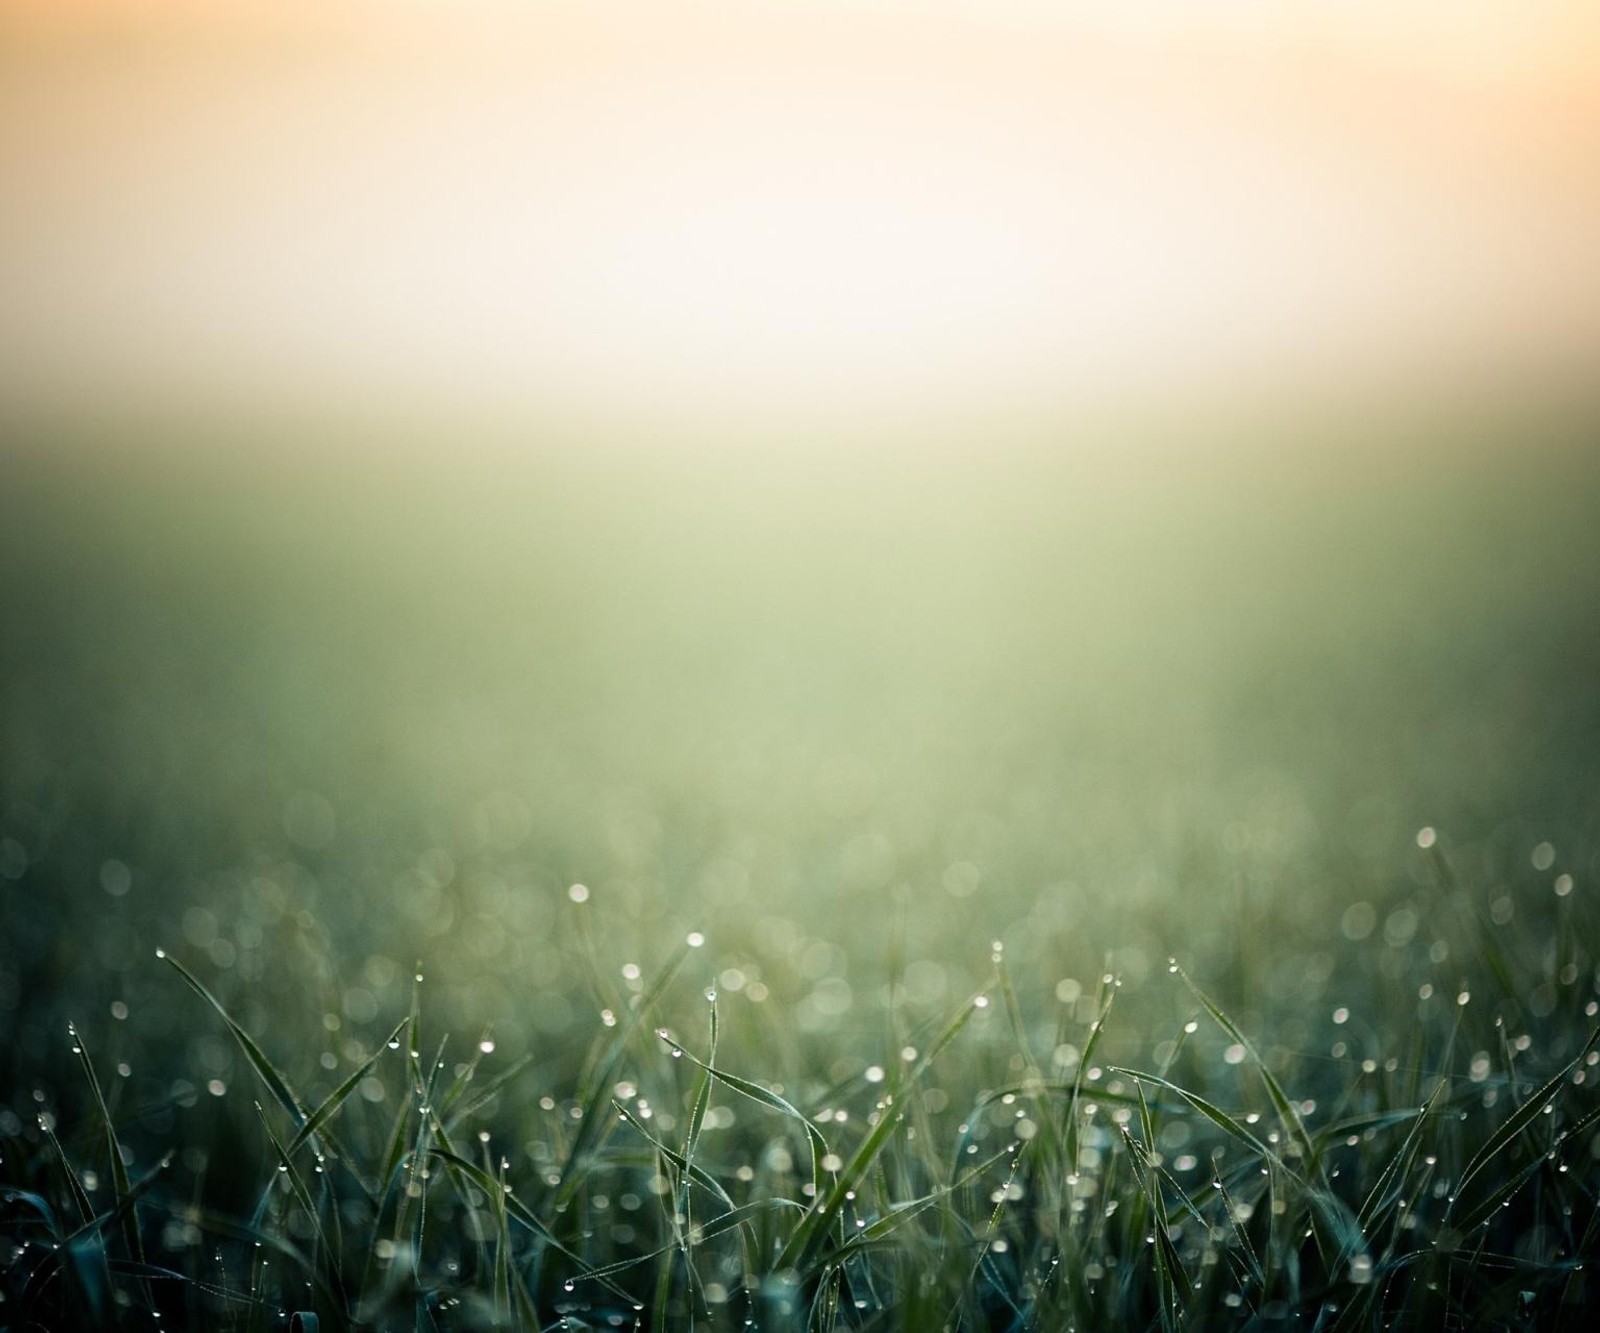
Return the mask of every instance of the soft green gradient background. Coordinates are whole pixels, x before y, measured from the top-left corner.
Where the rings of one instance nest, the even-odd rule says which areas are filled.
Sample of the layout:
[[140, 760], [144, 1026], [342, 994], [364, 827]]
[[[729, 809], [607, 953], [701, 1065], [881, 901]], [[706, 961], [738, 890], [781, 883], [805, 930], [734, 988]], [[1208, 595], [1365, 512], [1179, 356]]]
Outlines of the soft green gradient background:
[[[124, 997], [145, 1042], [187, 1044], [178, 1067], [228, 1073], [236, 1057], [185, 1021], [162, 1027], [186, 1002], [151, 959], [158, 942], [186, 957], [283, 1050], [309, 1060], [327, 1011], [371, 1041], [404, 1009], [413, 959], [424, 959], [434, 1029], [471, 1035], [492, 1021], [502, 1048], [569, 1071], [599, 1021], [585, 950], [614, 982], [622, 962], [657, 963], [688, 928], [708, 933], [701, 983], [732, 967], [769, 988], [763, 1003], [724, 987], [730, 1030], [761, 1037], [779, 1073], [881, 1048], [896, 920], [910, 1014], [932, 1018], [984, 982], [999, 938], [1026, 995], [1114, 969], [1152, 1017], [1175, 1003], [1156, 982], [1171, 952], [1261, 1031], [1303, 1048], [1338, 994], [1365, 987], [1373, 1020], [1403, 1030], [1420, 975], [1451, 985], [1453, 964], [1382, 943], [1390, 911], [1416, 906], [1420, 947], [1503, 891], [1522, 903], [1507, 949], [1556, 907], [1547, 881], [1565, 868], [1587, 895], [1595, 873], [1600, 674], [1600, 463], [1582, 415], [1521, 428], [1255, 424], [1235, 438], [1121, 439], [1066, 432], [1047, 449], [669, 450], [525, 443], [520, 453], [418, 449], [402, 464], [368, 452], [65, 448], [14, 449], [1, 502], [0, 826], [16, 876], [0, 887], [0, 998], [14, 1073], [48, 1058], [69, 1015], [83, 1022]], [[1456, 899], [1412, 897], [1435, 879], [1413, 836], [1434, 824], [1467, 886]], [[1348, 941], [1340, 918], [1355, 900], [1376, 904], [1374, 934]], [[126, 895], [105, 891], [102, 866], [115, 858], [133, 871]], [[1535, 873], [1528, 851], [1548, 838], [1561, 864]], [[1124, 1025], [1125, 1040], [1168, 1035], [1164, 1019]], [[1330, 430], [1364, 444], [1308, 448]]]

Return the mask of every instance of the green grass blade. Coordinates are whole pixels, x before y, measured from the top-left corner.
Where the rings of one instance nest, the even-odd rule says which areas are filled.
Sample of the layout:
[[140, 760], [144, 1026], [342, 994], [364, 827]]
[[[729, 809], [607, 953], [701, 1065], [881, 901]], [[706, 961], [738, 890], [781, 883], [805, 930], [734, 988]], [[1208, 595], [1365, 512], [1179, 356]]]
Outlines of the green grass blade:
[[1285, 1128], [1306, 1159], [1308, 1171], [1315, 1168], [1315, 1150], [1298, 1108], [1288, 1097], [1278, 1080], [1251, 1042], [1227, 1014], [1198, 987], [1180, 966], [1178, 973], [1196, 999], [1233, 1040], [1244, 1049], [1260, 1076]]
[[822, 1198], [823, 1182], [822, 1158], [830, 1152], [826, 1139], [811, 1121], [784, 1098], [755, 1083], [712, 1066], [702, 1061], [691, 1052], [672, 1042], [673, 1049], [682, 1050], [684, 1056], [706, 1071], [720, 1083], [748, 1098], [796, 1121], [806, 1132], [811, 1151], [814, 1198]]
[[592, 1140], [605, 1118], [599, 1111], [608, 1099], [615, 1073], [630, 1039], [650, 1010], [654, 1007], [678, 973], [690, 951], [686, 943], [679, 946], [662, 970], [656, 981], [622, 1022], [594, 1070], [588, 1087], [583, 1090], [578, 1132], [564, 1162], [556, 1192], [557, 1208], [569, 1204], [581, 1181], [581, 1167], [592, 1145]]
[[1277, 1161], [1276, 1155], [1266, 1143], [1248, 1130], [1242, 1123], [1204, 1098], [1175, 1083], [1156, 1075], [1127, 1068], [1112, 1066], [1111, 1071], [1142, 1082], [1153, 1082], [1178, 1096], [1219, 1127], [1268, 1161]]
[[232, 1017], [216, 997], [182, 964], [163, 950], [157, 950], [157, 956], [174, 968], [193, 990], [209, 1003], [221, 1018], [261, 1080], [273, 1097], [289, 1115], [297, 1129], [304, 1126], [308, 1117], [302, 1104], [286, 1079], [247, 1032]]
[[364, 1078], [369, 1074], [389, 1047], [390, 1042], [396, 1040], [408, 1024], [403, 1020], [365, 1062], [342, 1082], [336, 1090], [310, 1114], [284, 1150], [291, 1158], [339, 1109]]
[[1458, 1199], [1466, 1187], [1487, 1165], [1510, 1146], [1536, 1119], [1559, 1092], [1600, 1036], [1600, 1028], [1592, 1032], [1577, 1056], [1533, 1094], [1525, 1103], [1496, 1130], [1468, 1163], [1456, 1187], [1455, 1195]]
[[778, 1261], [778, 1267], [796, 1266], [803, 1270], [810, 1267], [844, 1205], [847, 1196], [863, 1179], [903, 1117], [901, 1109], [887, 1102], [878, 1111], [878, 1119], [833, 1184], [825, 1201], [816, 1207], [791, 1237]]

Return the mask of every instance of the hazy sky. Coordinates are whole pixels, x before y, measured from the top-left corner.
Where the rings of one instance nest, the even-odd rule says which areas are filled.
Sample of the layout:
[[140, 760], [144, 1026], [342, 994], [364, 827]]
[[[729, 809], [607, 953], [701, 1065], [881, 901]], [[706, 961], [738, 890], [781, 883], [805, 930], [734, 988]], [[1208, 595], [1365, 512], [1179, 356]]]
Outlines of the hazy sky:
[[458, 404], [649, 418], [878, 420], [1324, 381], [1570, 371], [1600, 345], [1600, 18], [1593, 1], [1380, 0], [1282, 6], [1253, 0], [933, 3], [207, 3], [154, 0], [9, 4], [0, 11], [0, 289], [0, 399], [51, 406], [126, 398]]

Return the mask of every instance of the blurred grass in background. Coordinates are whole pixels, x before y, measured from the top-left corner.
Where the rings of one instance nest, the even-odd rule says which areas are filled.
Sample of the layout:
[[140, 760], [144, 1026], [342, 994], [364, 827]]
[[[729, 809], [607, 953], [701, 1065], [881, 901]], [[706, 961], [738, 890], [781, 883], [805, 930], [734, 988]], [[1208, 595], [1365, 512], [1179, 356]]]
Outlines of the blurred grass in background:
[[1600, 682], [1600, 463], [1579, 420], [1508, 438], [1376, 431], [1362, 444], [1317, 450], [1286, 428], [1225, 442], [860, 453], [528, 448], [514, 454], [443, 450], [391, 465], [359, 452], [187, 450], [138, 455], [17, 447], [0, 500], [3, 741], [0, 745], [0, 1007], [9, 1026], [7, 1087], [56, 1057], [64, 1026], [128, 1004], [153, 1075], [169, 1061], [230, 1079], [236, 1053], [168, 1018], [186, 1000], [151, 964], [158, 943], [176, 950], [285, 1044], [375, 1033], [404, 1012], [414, 959], [424, 960], [434, 1016], [451, 1032], [494, 1026], [501, 1049], [570, 1072], [597, 1014], [575, 944], [586, 912], [605, 968], [653, 959], [688, 928], [702, 929], [740, 1024], [810, 1070], [879, 1039], [891, 936], [903, 918], [906, 1004], [932, 1015], [982, 983], [997, 938], [1025, 990], [1116, 971], [1134, 990], [1174, 952], [1217, 994], [1297, 1047], [1326, 991], [1358, 965], [1398, 994], [1412, 983], [1402, 947], [1448, 933], [1450, 921], [1417, 917], [1411, 895], [1433, 876], [1413, 837], [1431, 824], [1472, 877], [1551, 907], [1529, 850], [1549, 840], [1582, 885], [1595, 874]]

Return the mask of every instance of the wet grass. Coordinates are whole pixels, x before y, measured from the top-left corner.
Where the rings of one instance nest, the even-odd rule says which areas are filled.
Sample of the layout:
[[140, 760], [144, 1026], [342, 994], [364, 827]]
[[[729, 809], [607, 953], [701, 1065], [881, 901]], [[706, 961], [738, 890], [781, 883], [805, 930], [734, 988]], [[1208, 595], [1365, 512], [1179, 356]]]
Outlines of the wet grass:
[[[1597, 913], [1560, 877], [1534, 971], [1507, 956], [1488, 917], [1419, 991], [1402, 1050], [1373, 1042], [1377, 1017], [1352, 1004], [1327, 1015], [1324, 1051], [1264, 1049], [1174, 961], [1144, 988], [1143, 1015], [1157, 992], [1180, 1017], [1158, 1040], [1127, 1028], [1114, 973], [1068, 1002], [1017, 993], [997, 945], [988, 984], [939, 1021], [918, 1026], [892, 1001], [876, 1017], [882, 1053], [830, 1084], [775, 1082], [763, 1044], [726, 1034], [722, 1015], [752, 1003], [739, 993], [700, 992], [717, 971], [714, 946], [695, 934], [613, 993], [576, 1081], [553, 1089], [527, 1061], [501, 1061], [491, 1035], [463, 1045], [431, 1030], [420, 975], [409, 1013], [370, 1050], [352, 1050], [337, 1083], [283, 1042], [258, 1041], [176, 956], [149, 960], [188, 1001], [181, 1021], [235, 1042], [241, 1065], [233, 1086], [180, 1087], [164, 1105], [137, 1105], [126, 1073], [95, 1057], [81, 1027], [66, 1035], [81, 1069], [76, 1094], [39, 1097], [34, 1124], [8, 1126], [4, 1144], [5, 1314], [10, 1326], [512, 1328], [1406, 1328], [1585, 1328], [1596, 1306], [1586, 1271], [1600, 1241]], [[1015, 1079], [991, 1086], [973, 1078], [974, 1051], [1003, 1052]], [[124, 1146], [160, 1116], [177, 1125], [160, 1154]], [[228, 1146], [205, 1134], [202, 1099], [232, 1110]], [[1435, 840], [1442, 909], [1466, 900]]]
[[552, 457], [468, 474], [104, 467], [104, 475], [12, 460], [0, 519], [0, 1327], [192, 1328], [1333, 1329], [1590, 1328], [1597, 1308], [1588, 1262], [1600, 1247], [1600, 823], [1600, 551], [1592, 537], [1600, 474], [1586, 437], [1563, 449], [1287, 461], [1275, 450], [1117, 465], [1047, 460], [732, 464], [725, 459]]

